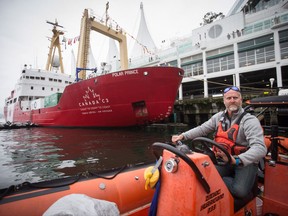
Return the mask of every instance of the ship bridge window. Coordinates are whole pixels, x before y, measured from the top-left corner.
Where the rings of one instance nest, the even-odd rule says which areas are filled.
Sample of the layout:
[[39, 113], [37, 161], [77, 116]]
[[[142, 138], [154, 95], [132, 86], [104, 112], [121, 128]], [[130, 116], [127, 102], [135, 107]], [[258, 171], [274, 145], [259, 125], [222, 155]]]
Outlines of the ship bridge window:
[[54, 79], [54, 82], [57, 82], [57, 79]]
[[41, 80], [45, 80], [45, 77], [41, 77]]
[[51, 78], [49, 78], [49, 81], [53, 81], [53, 79]]
[[62, 83], [62, 80], [58, 79], [58, 82], [61, 83]]
[[42, 87], [42, 90], [45, 90], [45, 87]]
[[35, 89], [33, 88], [35, 87], [31, 86], [31, 90]]
[[35, 77], [34, 76], [30, 76], [30, 79], [34, 79]]
[[16, 103], [17, 98], [14, 98], [13, 103]]
[[36, 80], [40, 80], [40, 77], [36, 77]]

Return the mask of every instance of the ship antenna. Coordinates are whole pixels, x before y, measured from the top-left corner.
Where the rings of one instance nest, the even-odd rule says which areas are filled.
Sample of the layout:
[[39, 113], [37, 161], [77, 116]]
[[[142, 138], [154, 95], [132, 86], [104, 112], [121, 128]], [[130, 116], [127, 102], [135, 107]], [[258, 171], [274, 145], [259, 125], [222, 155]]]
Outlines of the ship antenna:
[[59, 25], [57, 20], [56, 18], [54, 23], [46, 20], [46, 23], [53, 25], [55, 27], [65, 28], [63, 26]]
[[107, 23], [109, 19], [108, 13], [109, 5], [109, 0], [106, 4], [106, 8], [105, 13], [106, 17], [105, 24], [107, 27]]

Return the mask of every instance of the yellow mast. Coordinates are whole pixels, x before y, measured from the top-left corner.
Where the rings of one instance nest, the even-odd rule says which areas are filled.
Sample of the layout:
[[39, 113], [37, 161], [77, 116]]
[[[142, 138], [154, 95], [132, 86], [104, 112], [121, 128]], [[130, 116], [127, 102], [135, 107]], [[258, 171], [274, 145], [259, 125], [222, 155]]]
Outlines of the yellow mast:
[[50, 47], [49, 48], [49, 52], [46, 65], [46, 69], [47, 71], [51, 71], [53, 66], [53, 61], [55, 57], [56, 48], [58, 50], [59, 60], [60, 65], [60, 69], [61, 73], [64, 73], [64, 69], [63, 65], [61, 49], [60, 43], [60, 39], [59, 37], [64, 34], [64, 32], [57, 29], [57, 27], [59, 27], [63, 28], [63, 26], [58, 25], [58, 23], [57, 21], [54, 23], [48, 21], [46, 22], [53, 25], [53, 30], [52, 28], [53, 35], [51, 39]]
[[[90, 42], [90, 31], [93, 30], [98, 32], [99, 33], [109, 37], [119, 42], [120, 54], [121, 69], [123, 70], [128, 69], [128, 59], [127, 42], [126, 37], [121, 31], [117, 31], [107, 26], [107, 17], [106, 20], [106, 25], [104, 25], [94, 20], [94, 16], [89, 18], [87, 9], [85, 9], [83, 15], [81, 23], [80, 35], [80, 39], [79, 43], [77, 61], [77, 68], [86, 68], [87, 66], [88, 58], [88, 54]], [[80, 79], [86, 79], [86, 72], [87, 71], [83, 70], [78, 75]], [[106, 13], [108, 9], [108, 6], [106, 3]]]

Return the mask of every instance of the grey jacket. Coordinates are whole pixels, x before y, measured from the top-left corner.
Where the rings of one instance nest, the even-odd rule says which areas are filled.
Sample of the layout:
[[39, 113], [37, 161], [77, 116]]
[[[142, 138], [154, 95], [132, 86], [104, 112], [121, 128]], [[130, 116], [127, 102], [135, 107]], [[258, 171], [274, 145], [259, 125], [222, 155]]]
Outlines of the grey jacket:
[[[244, 166], [253, 163], [258, 163], [261, 158], [265, 157], [267, 150], [264, 140], [263, 130], [259, 121], [256, 117], [248, 113], [242, 118], [242, 119], [239, 125], [239, 129], [236, 141], [237, 144], [245, 145], [251, 148], [247, 151], [238, 155], [242, 162]], [[197, 137], [201, 137], [206, 136], [210, 133], [215, 132], [222, 114], [223, 114], [223, 110], [213, 115], [209, 120], [205, 122], [201, 125], [185, 132], [183, 134], [185, 140], [191, 139], [191, 140]], [[231, 119], [226, 115], [226, 120], [227, 128], [234, 124], [238, 117], [245, 111], [242, 107], [238, 112], [239, 113], [234, 113]]]

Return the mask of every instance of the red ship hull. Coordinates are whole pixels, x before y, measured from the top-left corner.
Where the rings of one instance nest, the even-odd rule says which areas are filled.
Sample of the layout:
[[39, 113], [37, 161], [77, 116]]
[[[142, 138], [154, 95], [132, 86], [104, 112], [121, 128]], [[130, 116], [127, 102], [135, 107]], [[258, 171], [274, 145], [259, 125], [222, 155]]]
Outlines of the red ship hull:
[[[149, 67], [145, 68], [130, 69], [99, 76], [85, 80], [66, 86], [58, 104], [55, 106], [27, 111], [22, 111], [18, 102], [14, 105], [13, 122], [21, 122], [26, 123], [27, 121], [42, 126], [79, 127], [122, 127], [147, 124], [161, 121], [168, 117], [173, 111], [173, 107], [182, 78], [184, 73], [182, 69], [173, 67]], [[7, 116], [8, 109], [5, 107], [4, 112], [5, 116]]]

